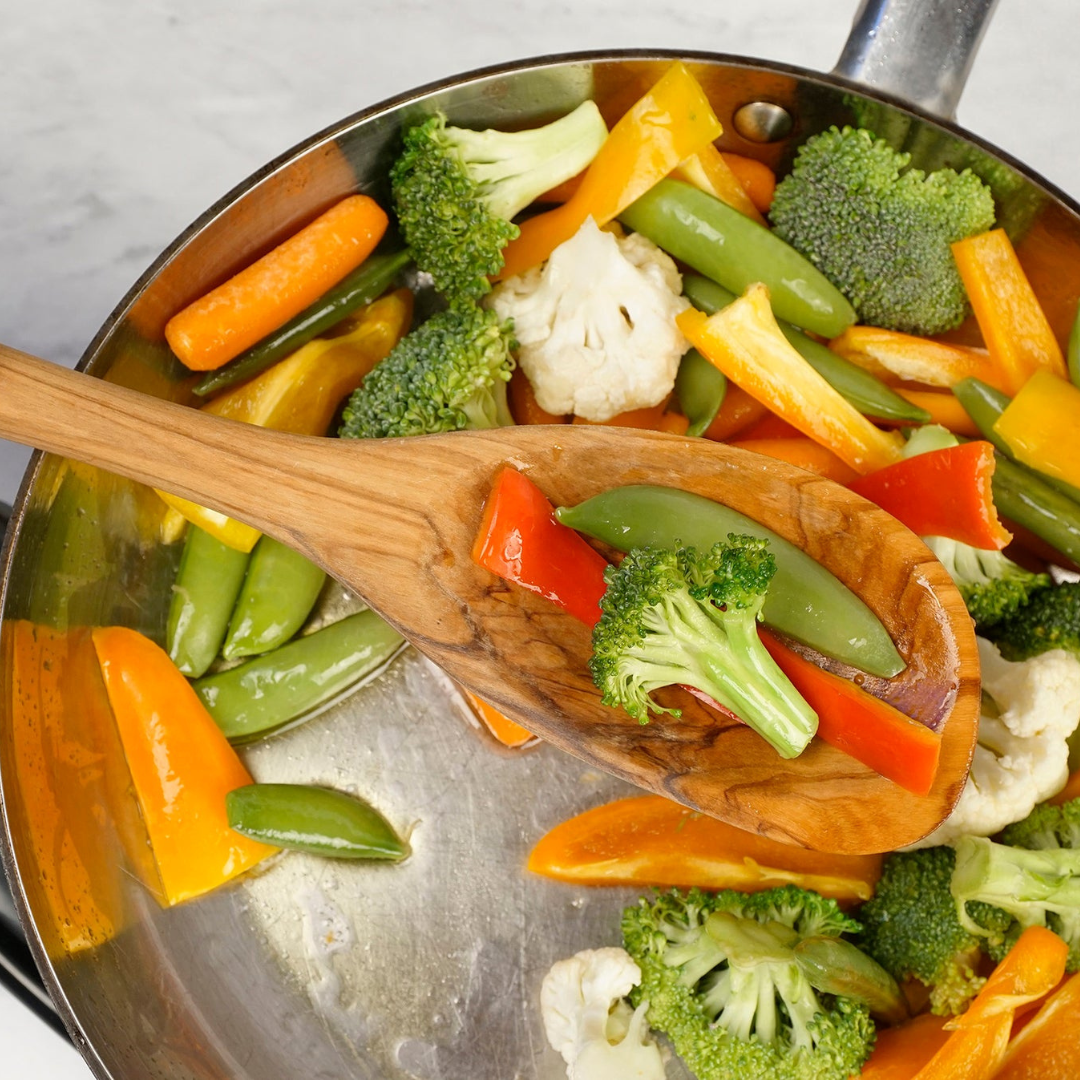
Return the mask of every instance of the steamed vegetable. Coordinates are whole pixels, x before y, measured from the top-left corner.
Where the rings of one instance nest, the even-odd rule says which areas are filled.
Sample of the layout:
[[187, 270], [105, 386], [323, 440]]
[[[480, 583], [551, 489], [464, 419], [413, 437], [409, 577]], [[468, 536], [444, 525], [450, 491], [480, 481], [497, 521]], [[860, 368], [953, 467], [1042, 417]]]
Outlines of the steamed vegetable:
[[988, 633], [1007, 660], [1022, 661], [1052, 650], [1066, 650], [1080, 659], [1080, 582], [1064, 582], [1056, 586], [1047, 586], [1033, 591], [1008, 619], [1000, 622]]

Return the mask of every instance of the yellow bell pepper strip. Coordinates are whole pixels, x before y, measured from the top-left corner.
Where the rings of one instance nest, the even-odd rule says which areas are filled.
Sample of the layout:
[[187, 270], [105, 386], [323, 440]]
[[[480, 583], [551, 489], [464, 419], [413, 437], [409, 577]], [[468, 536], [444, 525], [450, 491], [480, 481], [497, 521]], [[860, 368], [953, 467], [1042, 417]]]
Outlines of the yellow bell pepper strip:
[[296, 316], [363, 262], [377, 245], [388, 225], [388, 216], [369, 195], [352, 195], [337, 203], [305, 227], [215, 289], [174, 315], [165, 326], [165, 337], [176, 356], [191, 370], [210, 371], [222, 366]]
[[1008, 405], [994, 424], [993, 431], [1003, 439], [1011, 455], [1021, 463], [1052, 478], [1080, 488], [1080, 389], [1070, 382], [1047, 371], [1039, 371], [1033, 375]]
[[504, 265], [498, 276], [502, 279], [517, 275], [545, 261], [554, 249], [574, 235], [589, 216], [602, 227], [690, 156], [713, 143], [723, 129], [699, 83], [682, 63], [674, 63], [658, 82], [615, 124], [569, 202], [524, 221], [519, 236], [504, 248]]
[[898, 433], [885, 432], [874, 426], [821, 377], [788, 342], [777, 324], [769, 302], [768, 289], [757, 283], [735, 302], [709, 317], [691, 307], [678, 316], [677, 323], [690, 342], [731, 380], [793, 426], [828, 449], [862, 475], [900, 460], [904, 440]]
[[727, 159], [711, 143], [681, 162], [671, 174], [674, 179], [682, 180], [715, 197], [762, 225], [766, 224], [764, 217], [752, 200], [746, 189], [729, 166]]
[[228, 826], [225, 797], [231, 790], [253, 783], [251, 777], [186, 679], [159, 646], [139, 632], [123, 627], [104, 627], [93, 630], [93, 642], [168, 906], [202, 895], [250, 869], [278, 849], [242, 837]]
[[860, 325], [850, 327], [830, 342], [828, 348], [889, 384], [898, 381], [919, 383], [933, 387], [950, 388], [963, 378], [974, 377], [990, 382], [997, 371], [985, 350], [950, 344], [886, 329]]
[[[350, 318], [334, 335], [315, 339], [251, 380], [204, 404], [202, 410], [219, 416], [275, 430], [312, 435], [325, 435], [340, 403], [407, 332], [412, 318], [413, 296], [408, 289], [400, 289], [372, 303]], [[190, 501], [159, 490], [158, 494], [174, 510], [224, 544], [249, 553], [261, 535], [257, 529]]]
[[1071, 977], [1044, 1002], [1036, 1014], [1011, 1041], [998, 1071], [993, 1074], [993, 1080], [1048, 1080], [1080, 1076], [1080, 973]]
[[1044, 368], [1061, 377], [1066, 377], [1066, 367], [1061, 348], [1007, 235], [1001, 228], [953, 243], [952, 251], [981, 331], [998, 374], [996, 379], [983, 376], [983, 380], [1010, 394], [1015, 394], [1033, 373]]

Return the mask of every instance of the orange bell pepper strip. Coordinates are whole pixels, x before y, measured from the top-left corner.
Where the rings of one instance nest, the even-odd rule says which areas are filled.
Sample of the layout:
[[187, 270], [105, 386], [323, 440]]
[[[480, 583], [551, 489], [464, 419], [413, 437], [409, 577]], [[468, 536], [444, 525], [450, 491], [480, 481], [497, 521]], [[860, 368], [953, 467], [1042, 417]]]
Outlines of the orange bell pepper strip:
[[485, 505], [481, 524], [472, 552], [473, 561], [504, 579], [543, 596], [591, 627], [600, 619], [599, 601], [605, 591], [604, 572], [608, 564], [578, 533], [556, 521], [551, 504], [531, 480], [511, 467], [505, 467], [498, 475]]
[[757, 209], [762, 215], [767, 214], [771, 207], [776, 186], [776, 176], [772, 169], [762, 162], [745, 156], [724, 152], [722, 156], [725, 163], [747, 193]]
[[1001, 550], [1012, 538], [999, 519], [992, 498], [991, 479], [995, 466], [994, 447], [986, 441], [975, 441], [914, 456], [850, 483], [850, 489], [880, 506], [920, 536], [945, 536], [984, 550]]
[[135, 791], [164, 890], [166, 903], [170, 906], [201, 895], [233, 879], [278, 850], [236, 833], [228, 825], [225, 795], [253, 780], [185, 677], [157, 644], [134, 630], [119, 626], [94, 629], [93, 641]]
[[720, 153], [712, 143], [680, 162], [671, 174], [673, 178], [682, 180], [719, 199], [761, 225], [766, 225], [766, 221], [745, 187], [729, 164], [726, 156]]
[[582, 425], [613, 426], [662, 431], [677, 434], [685, 434], [690, 421], [680, 413], [667, 411], [668, 398], [656, 405], [632, 410], [619, 414], [605, 421], [591, 421], [577, 415], [572, 418], [573, 424]]
[[995, 1076], [1007, 1052], [1013, 1021], [1017, 1010], [1051, 992], [1063, 976], [1069, 948], [1059, 936], [1042, 927], [1031, 927], [1023, 932], [1016, 943], [990, 976], [966, 1013], [946, 1022], [946, 1029], [951, 1031], [949, 1039], [927, 1064], [915, 1074], [915, 1080], [988, 1080]]
[[829, 449], [862, 475], [900, 460], [903, 442], [898, 433], [883, 431], [872, 424], [825, 381], [790, 344], [780, 330], [773, 315], [765, 285], [755, 284], [733, 303], [710, 316], [690, 307], [677, 317], [677, 323], [691, 344], [733, 381], [805, 435]]
[[[346, 332], [314, 339], [244, 384], [230, 390], [202, 406], [204, 412], [270, 429], [310, 435], [325, 435], [343, 398], [359, 385], [368, 372], [387, 355], [408, 329], [412, 319], [413, 299], [411, 291], [402, 288], [370, 304], [348, 320]], [[158, 491], [162, 499], [182, 516], [230, 547], [249, 552], [261, 534], [258, 530], [221, 513], [169, 493]]]
[[1021, 265], [1011, 242], [1003, 229], [996, 229], [952, 243], [953, 255], [992, 361], [998, 372], [998, 381], [983, 378], [1008, 394], [1016, 394], [1030, 376], [1043, 368], [1065, 379], [1067, 373], [1063, 353], [1036, 295]]
[[166, 323], [165, 336], [174, 353], [189, 369], [201, 371], [214, 370], [234, 358], [309, 306], [368, 258], [387, 228], [388, 216], [369, 195], [352, 195], [337, 203], [304, 228], [208, 294], [185, 307]]
[[1053, 805], [1060, 805], [1064, 803], [1080, 797], [1080, 769], [1071, 773], [1064, 787], [1059, 793], [1048, 800], [1047, 801]]
[[745, 431], [762, 419], [771, 416], [766, 406], [737, 386], [729, 383], [723, 402], [717, 414], [704, 433], [704, 437], [717, 441], [725, 441]]
[[1035, 1015], [1011, 1041], [999, 1068], [993, 1075], [993, 1080], [1060, 1080], [1080, 1076], [1080, 973], [1071, 977], [1046, 1000]]
[[579, 885], [693, 887], [712, 890], [731, 889], [751, 893], [791, 883], [848, 904], [869, 899], [880, 876], [882, 857], [825, 854], [787, 845], [735, 827], [660, 796], [646, 795], [620, 799], [591, 809], [557, 825], [543, 836], [530, 853], [527, 868], [538, 875]]
[[901, 397], [929, 413], [930, 418], [929, 422], [940, 425], [955, 434], [969, 438], [980, 438], [982, 433], [960, 402], [950, 391], [934, 390], [914, 390], [899, 385], [893, 388]]
[[514, 749], [519, 748], [537, 740], [528, 730], [506, 717], [492, 706], [468, 691], [461, 688], [464, 697], [472, 711], [490, 734], [502, 745]]
[[572, 197], [562, 205], [524, 221], [519, 236], [506, 246], [500, 278], [512, 277], [544, 262], [555, 248], [572, 237], [590, 216], [599, 227], [608, 223], [690, 155], [713, 143], [723, 129], [699, 83], [682, 63], [674, 63], [661, 78], [614, 126]]
[[759, 627], [759, 636], [773, 659], [819, 717], [818, 737], [907, 790], [921, 796], [929, 793], [938, 768], [941, 740], [937, 733], [862, 689], [852, 681], [824, 670], [785, 646], [764, 628]]
[[879, 1030], [872, 1053], [859, 1074], [858, 1080], [910, 1080], [945, 1045], [951, 1034], [944, 1028], [945, 1018], [926, 1013], [900, 1025]]
[[993, 431], [1003, 439], [1012, 455], [1023, 464], [1080, 489], [1080, 389], [1067, 380], [1044, 370], [1034, 374], [1010, 402], [994, 424]]
[[847, 484], [859, 475], [828, 449], [807, 438], [792, 438], [743, 438], [731, 441], [729, 445], [782, 460], [841, 484]]

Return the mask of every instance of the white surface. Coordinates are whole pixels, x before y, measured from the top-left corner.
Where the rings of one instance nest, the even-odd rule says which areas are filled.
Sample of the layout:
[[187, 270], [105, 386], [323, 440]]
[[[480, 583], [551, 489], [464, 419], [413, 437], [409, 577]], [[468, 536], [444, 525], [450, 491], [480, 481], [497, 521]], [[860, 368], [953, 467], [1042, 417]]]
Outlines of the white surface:
[[[111, 309], [161, 249], [207, 206], [261, 165], [309, 134], [366, 105], [428, 81], [483, 65], [550, 52], [626, 46], [712, 49], [828, 70], [840, 52], [858, 0], [574, 0], [566, 3], [474, 0], [330, 0], [304, 4], [282, 0], [42, 0], [18, 7], [6, 0], [0, 35], [0, 342], [73, 365]], [[1076, 0], [1001, 0], [959, 111], [959, 122], [1018, 156], [1074, 196], [1080, 196], [1080, 75]], [[12, 1000], [0, 996], [0, 1043], [4, 1048], [2, 1075], [69, 1080], [90, 1075], [72, 1050]], [[12, 502], [28, 453], [0, 440], [0, 500]]]

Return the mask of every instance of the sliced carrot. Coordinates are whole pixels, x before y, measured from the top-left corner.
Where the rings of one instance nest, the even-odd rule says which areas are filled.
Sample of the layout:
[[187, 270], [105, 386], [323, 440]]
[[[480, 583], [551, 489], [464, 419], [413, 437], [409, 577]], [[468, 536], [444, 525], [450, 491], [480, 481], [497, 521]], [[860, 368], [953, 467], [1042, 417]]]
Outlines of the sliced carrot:
[[1063, 789], [1056, 795], [1047, 801], [1053, 805], [1060, 805], [1064, 803], [1080, 797], [1080, 770], [1071, 773]]
[[674, 63], [655, 85], [615, 124], [572, 198], [562, 205], [524, 221], [519, 236], [504, 248], [504, 263], [499, 278], [514, 276], [543, 263], [555, 248], [573, 236], [589, 216], [602, 227], [674, 169], [684, 159], [714, 141], [723, 130], [699, 83], [682, 63]]
[[632, 410], [618, 414], [605, 421], [591, 421], [579, 416], [573, 416], [573, 424], [586, 425], [626, 427], [641, 429], [659, 430], [667, 405], [667, 399], [656, 405]]
[[569, 416], [552, 414], [542, 409], [537, 401], [531, 382], [521, 368], [515, 368], [507, 387], [509, 409], [516, 423], [520, 425], [535, 424], [563, 424], [571, 420]]
[[712, 143], [684, 160], [671, 174], [674, 178], [683, 180], [724, 202], [760, 224], [765, 225], [765, 219], [743, 184], [730, 166], [725, 156], [720, 153]]
[[495, 708], [468, 691], [463, 690], [463, 694], [474, 713], [493, 737], [501, 744], [510, 748], [518, 748], [535, 741], [536, 737], [527, 730], [505, 716]]
[[166, 338], [175, 355], [190, 369], [204, 371], [218, 368], [304, 310], [365, 260], [382, 237], [389, 221], [385, 212], [367, 195], [355, 195], [345, 198], [266, 255], [172, 317], [165, 327]]
[[689, 427], [689, 419], [681, 413], [669, 411], [667, 411], [662, 414], [657, 426], [657, 430], [679, 435], [685, 435]]
[[859, 1080], [911, 1080], [918, 1070], [925, 1066], [950, 1038], [950, 1033], [944, 1029], [945, 1018], [926, 1013], [898, 1026], [883, 1029], [878, 1032], [873, 1052], [859, 1074]]
[[760, 639], [776, 663], [819, 716], [818, 737], [918, 796], [929, 792], [938, 768], [941, 738], [927, 727], [865, 691], [853, 682], [820, 668], [785, 646], [765, 629], [759, 628]]
[[764, 417], [771, 415], [765, 405], [739, 387], [729, 382], [721, 408], [704, 434], [706, 438], [716, 441], [725, 441], [742, 432]]
[[729, 445], [785, 461], [841, 484], [847, 484], [859, 475], [828, 449], [805, 437], [792, 438], [749, 438], [730, 441]]
[[751, 424], [739, 434], [740, 439], [803, 439], [807, 438], [798, 429], [774, 413], [766, 411], [765, 414]]
[[765, 214], [770, 210], [776, 186], [776, 177], [774, 172], [764, 163], [752, 158], [725, 152], [722, 156], [728, 167], [738, 180], [760, 213]]
[[1080, 974], [1076, 974], [1063, 983], [1042, 1005], [1036, 1013], [1010, 1043], [1000, 1067], [993, 1075], [994, 1080], [1068, 1080], [1080, 1076]]
[[991, 358], [1000, 375], [994, 384], [1009, 394], [1017, 393], [1030, 376], [1042, 368], [1064, 378], [1067, 374], [1062, 350], [1016, 255], [1011, 242], [1003, 229], [995, 229], [952, 244], [953, 254]]
[[624, 798], [589, 810], [552, 828], [533, 848], [527, 864], [529, 871], [558, 880], [589, 885], [649, 885], [733, 889], [752, 892], [792, 883], [847, 903], [869, 899], [880, 875], [881, 856], [855, 856], [824, 854], [790, 846], [736, 828], [657, 795]]
[[973, 438], [981, 438], [981, 433], [957, 398], [950, 391], [922, 390], [915, 390], [897, 385], [894, 390], [912, 404], [924, 409], [930, 414], [930, 422], [941, 425], [955, 434]]

